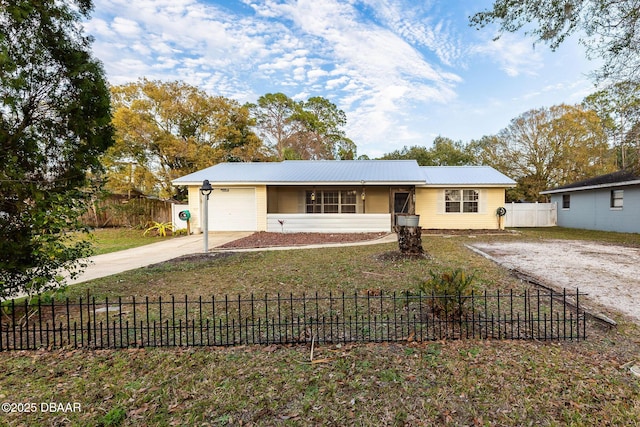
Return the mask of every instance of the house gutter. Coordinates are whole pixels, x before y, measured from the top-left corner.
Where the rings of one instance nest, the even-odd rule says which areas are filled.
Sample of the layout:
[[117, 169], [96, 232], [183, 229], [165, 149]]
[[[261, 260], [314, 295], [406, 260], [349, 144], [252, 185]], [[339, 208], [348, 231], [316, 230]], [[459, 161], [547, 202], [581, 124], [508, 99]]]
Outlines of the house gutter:
[[[324, 186], [347, 185], [364, 186], [385, 185], [389, 185], [393, 186], [398, 185], [407, 185], [418, 186], [425, 185], [423, 181], [364, 181], [364, 185], [362, 181], [310, 181], [306, 182], [296, 181], [272, 182], [253, 182], [231, 181], [211, 181], [212, 185], [219, 186], [223, 185], [234, 186], [251, 186], [255, 185], [284, 186]], [[190, 186], [201, 185], [202, 181], [196, 181], [180, 182], [172, 181], [173, 186]]]
[[589, 186], [579, 187], [574, 187], [559, 189], [541, 191], [540, 194], [550, 194], [565, 193], [579, 191], [617, 187], [635, 185], [640, 185], [640, 180], [634, 180], [625, 182], [602, 184]]
[[422, 184], [421, 187], [430, 188], [452, 188], [456, 187], [473, 188], [479, 188], [477, 187], [486, 188], [513, 188], [517, 185], [513, 183], [465, 183], [443, 184], [432, 184], [428, 183], [426, 184]]

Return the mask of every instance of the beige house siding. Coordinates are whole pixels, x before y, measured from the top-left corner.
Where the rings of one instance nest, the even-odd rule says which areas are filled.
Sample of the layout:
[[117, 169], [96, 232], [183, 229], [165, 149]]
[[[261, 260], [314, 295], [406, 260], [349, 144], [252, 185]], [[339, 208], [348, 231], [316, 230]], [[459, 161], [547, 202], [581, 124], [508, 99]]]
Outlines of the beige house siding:
[[498, 218], [496, 213], [497, 207], [504, 206], [505, 200], [505, 188], [467, 188], [480, 191], [479, 209], [479, 213], [446, 213], [444, 210], [444, 188], [416, 188], [416, 214], [420, 215], [420, 227], [427, 229], [499, 229]]
[[256, 186], [255, 189], [256, 204], [257, 214], [257, 231], [267, 231], [267, 187], [264, 185], [261, 186]]
[[191, 228], [192, 232], [195, 228], [193, 227], [202, 229], [201, 218], [200, 212], [202, 204], [199, 186], [188, 186], [188, 209], [191, 216], [190, 220]]
[[365, 200], [365, 205], [366, 213], [370, 214], [379, 213], [390, 213], [389, 191], [389, 187], [366, 187], [365, 190], [366, 195]]
[[268, 193], [269, 197], [268, 208], [268, 213], [303, 213], [304, 211], [303, 201], [304, 193], [304, 189], [300, 187], [269, 187]]

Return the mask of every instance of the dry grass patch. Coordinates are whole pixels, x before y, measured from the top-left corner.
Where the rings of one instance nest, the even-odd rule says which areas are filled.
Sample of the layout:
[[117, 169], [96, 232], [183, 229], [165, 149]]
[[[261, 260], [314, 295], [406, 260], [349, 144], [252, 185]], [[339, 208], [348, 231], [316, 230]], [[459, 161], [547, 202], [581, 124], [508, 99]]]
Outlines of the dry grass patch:
[[[124, 351], [8, 353], [0, 354], [5, 371], [0, 380], [0, 390], [5, 400], [30, 401], [81, 402], [83, 412], [68, 414], [4, 414], [3, 421], [10, 425], [48, 426], [53, 425], [107, 425], [105, 420], [121, 415], [119, 426], [193, 425], [503, 425], [626, 425], [640, 416], [640, 388], [637, 380], [622, 367], [626, 360], [615, 354], [581, 344], [546, 344], [529, 342], [456, 341], [401, 344], [379, 344], [315, 347], [313, 360], [308, 346], [243, 347], [219, 349], [128, 350]], [[22, 372], [18, 376], [7, 372]]]
[[[416, 343], [315, 346], [312, 353], [310, 345], [261, 347], [149, 349], [112, 351], [0, 352], [0, 400], [10, 402], [81, 402], [82, 413], [1, 414], [1, 424], [14, 426], [89, 425], [154, 426], [181, 425], [483, 425], [633, 425], [640, 417], [640, 380], [629, 372], [629, 364], [640, 363], [640, 333], [636, 325], [621, 320], [618, 329], [606, 329], [590, 323], [587, 342], [549, 343], [510, 341], [449, 341]], [[395, 250], [395, 245], [218, 255], [165, 264], [70, 287], [66, 292], [72, 298], [90, 293], [98, 297], [141, 296], [289, 293], [341, 291], [356, 292], [372, 288], [394, 291], [410, 290], [427, 277], [429, 270], [462, 268], [474, 273], [480, 287], [491, 290], [521, 289], [525, 285], [504, 270], [463, 247], [470, 237], [423, 237], [423, 246], [430, 256], [427, 260], [380, 259], [378, 255]]]

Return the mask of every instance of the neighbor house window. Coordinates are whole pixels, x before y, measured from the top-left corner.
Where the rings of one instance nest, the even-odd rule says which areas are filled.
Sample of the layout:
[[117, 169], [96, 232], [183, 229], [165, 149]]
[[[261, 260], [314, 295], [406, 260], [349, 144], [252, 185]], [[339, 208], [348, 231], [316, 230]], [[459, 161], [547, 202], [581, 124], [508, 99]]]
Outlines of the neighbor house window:
[[306, 213], [356, 213], [357, 194], [356, 190], [318, 190], [314, 191], [306, 191], [305, 201], [306, 207]]
[[619, 208], [619, 209], [623, 208], [623, 202], [624, 190], [612, 190], [611, 192], [610, 205], [611, 208]]
[[565, 194], [565, 195], [562, 196], [562, 208], [565, 209], [569, 209], [570, 207], [570, 195]]
[[460, 212], [469, 213], [476, 213], [480, 210], [478, 209], [479, 199], [479, 192], [476, 190], [445, 190], [445, 212], [450, 213], [456, 213]]

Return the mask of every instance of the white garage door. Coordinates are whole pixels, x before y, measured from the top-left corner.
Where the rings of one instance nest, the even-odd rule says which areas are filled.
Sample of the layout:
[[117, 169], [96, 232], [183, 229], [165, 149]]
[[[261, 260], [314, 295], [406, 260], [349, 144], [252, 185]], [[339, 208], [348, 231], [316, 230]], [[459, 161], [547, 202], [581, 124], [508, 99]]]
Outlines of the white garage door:
[[255, 188], [214, 188], [209, 200], [209, 231], [257, 231], [257, 221]]

